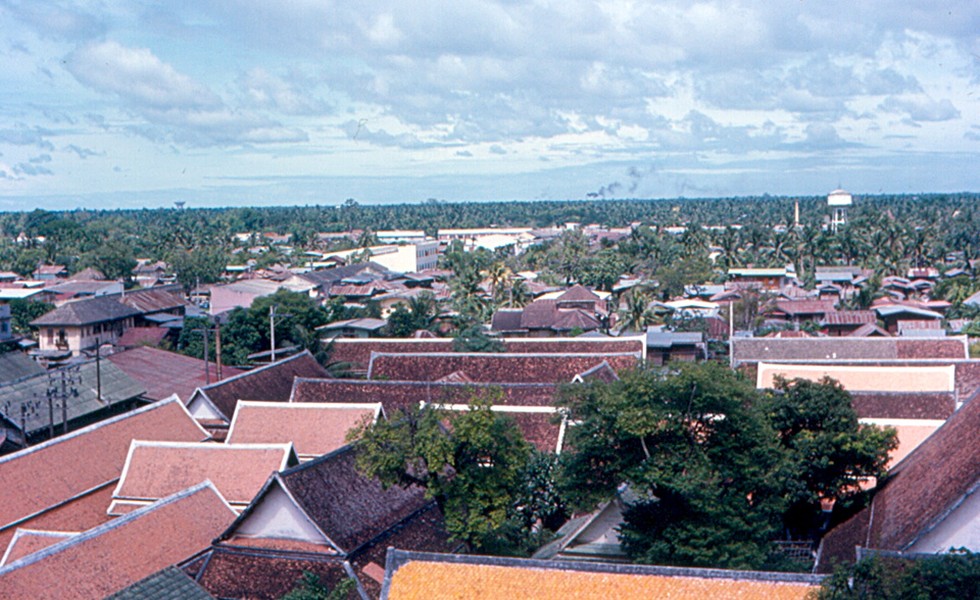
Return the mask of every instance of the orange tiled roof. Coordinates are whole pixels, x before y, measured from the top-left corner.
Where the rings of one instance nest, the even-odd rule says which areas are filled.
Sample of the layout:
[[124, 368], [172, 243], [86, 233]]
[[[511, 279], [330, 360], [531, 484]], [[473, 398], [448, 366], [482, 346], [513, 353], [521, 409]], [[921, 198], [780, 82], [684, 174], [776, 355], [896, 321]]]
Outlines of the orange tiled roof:
[[552, 599], [664, 598], [701, 600], [707, 598], [778, 600], [803, 599], [818, 586], [816, 578], [798, 577], [780, 577], [774, 574], [692, 569], [676, 569], [596, 564], [590, 566], [527, 560], [492, 560], [493, 564], [473, 564], [486, 557], [471, 557], [463, 563], [453, 555], [444, 555], [450, 560], [409, 560], [387, 575], [391, 580], [382, 596], [390, 600], [409, 600], [435, 598], [480, 598], [484, 600], [525, 598]]

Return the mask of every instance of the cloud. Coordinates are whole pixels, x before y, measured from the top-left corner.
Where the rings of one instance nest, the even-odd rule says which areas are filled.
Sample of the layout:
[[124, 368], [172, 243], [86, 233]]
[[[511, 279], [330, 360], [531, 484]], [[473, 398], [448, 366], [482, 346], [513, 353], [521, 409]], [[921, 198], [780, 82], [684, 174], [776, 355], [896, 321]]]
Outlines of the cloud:
[[489, 151], [491, 154], [502, 155], [506, 155], [507, 151], [501, 146], [497, 144], [494, 144], [489, 147]]
[[0, 142], [21, 146], [35, 146], [42, 149], [50, 151], [54, 150], [53, 144], [46, 138], [54, 135], [51, 131], [37, 127], [18, 126], [18, 128], [0, 129]]
[[100, 153], [90, 149], [78, 146], [74, 144], [71, 144], [63, 148], [64, 150], [72, 152], [78, 156], [78, 158], [83, 159], [83, 160], [88, 158], [94, 156], [104, 155], [104, 153]]
[[322, 114], [329, 111], [330, 107], [328, 103], [314, 96], [312, 89], [315, 85], [310, 82], [304, 82], [288, 81], [269, 72], [263, 68], [253, 68], [241, 76], [238, 81], [239, 86], [248, 104], [257, 108], [270, 109], [291, 115], [307, 115]]
[[102, 35], [106, 30], [106, 24], [93, 14], [56, 2], [38, 2], [34, 0], [28, 0], [24, 2], [4, 2], [4, 7], [20, 20], [35, 29], [41, 36], [50, 38], [74, 40], [89, 39]]
[[138, 106], [159, 110], [176, 109], [212, 109], [221, 105], [220, 99], [205, 86], [178, 72], [170, 65], [162, 61], [146, 48], [130, 48], [113, 41], [105, 41], [82, 46], [67, 57], [67, 68], [80, 82], [100, 92], [114, 93]]
[[960, 112], [949, 99], [935, 100], [925, 97], [907, 97], [901, 98], [890, 96], [879, 105], [880, 110], [907, 115], [912, 122], [939, 122], [957, 119], [961, 116]]
[[[175, 141], [197, 146], [299, 142], [308, 141], [308, 136], [302, 129], [285, 127], [275, 120], [257, 114], [228, 107], [213, 91], [161, 60], [148, 49], [125, 47], [113, 40], [84, 45], [68, 56], [66, 63], [68, 70], [78, 81], [99, 92], [116, 95], [145, 119], [145, 123], [129, 126], [129, 130], [158, 141]], [[279, 100], [286, 101], [286, 97], [280, 94]]]

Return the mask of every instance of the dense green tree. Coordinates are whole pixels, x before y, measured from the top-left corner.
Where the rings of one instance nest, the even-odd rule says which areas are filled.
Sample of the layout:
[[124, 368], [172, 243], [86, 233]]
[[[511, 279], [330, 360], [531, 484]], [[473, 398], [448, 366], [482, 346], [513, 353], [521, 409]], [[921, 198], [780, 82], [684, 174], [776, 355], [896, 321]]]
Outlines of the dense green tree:
[[826, 378], [818, 383], [801, 379], [777, 381], [775, 389], [765, 396], [762, 407], [787, 454], [787, 494], [790, 505], [786, 515], [787, 527], [799, 534], [814, 532], [818, 524], [821, 500], [834, 500], [845, 504], [862, 494], [858, 482], [870, 478], [879, 478], [885, 475], [889, 452], [897, 446], [895, 430], [860, 425], [849, 393], [836, 381]]
[[518, 516], [516, 499], [520, 496], [522, 479], [532, 454], [531, 446], [524, 440], [518, 428], [508, 416], [490, 410], [490, 398], [475, 398], [468, 410], [447, 415], [435, 405], [410, 409], [363, 428], [355, 434], [360, 439], [357, 467], [369, 477], [378, 477], [385, 486], [417, 484], [425, 487], [429, 495], [437, 500], [445, 515], [447, 528], [452, 536], [476, 549], [501, 547], [507, 544], [501, 538], [508, 536], [508, 523]]
[[22, 335], [30, 335], [32, 332], [31, 322], [55, 308], [53, 304], [22, 299], [14, 299], [9, 302], [11, 314], [11, 326], [14, 333]]
[[388, 318], [388, 334], [394, 337], [411, 337], [416, 331], [432, 329], [436, 322], [439, 312], [437, 301], [431, 292], [424, 292], [410, 299], [408, 303], [398, 303]]
[[213, 283], [219, 281], [227, 263], [228, 257], [220, 247], [199, 247], [190, 250], [182, 249], [177, 249], [166, 254], [166, 259], [171, 269], [176, 275], [178, 282], [188, 291], [197, 285]]
[[565, 485], [571, 498], [584, 507], [611, 496], [618, 486], [626, 484], [636, 499], [625, 512], [621, 535], [625, 550], [635, 560], [648, 563], [743, 568], [758, 568], [765, 564], [784, 504], [778, 481], [783, 459], [774, 433], [754, 406], [757, 396], [752, 386], [721, 365], [704, 363], [679, 366], [676, 371], [634, 370], [612, 384], [591, 384], [567, 389], [563, 402], [578, 425], [571, 430], [570, 445], [574, 450], [563, 455]]
[[315, 573], [304, 571], [303, 575], [293, 590], [282, 596], [280, 600], [346, 600], [357, 596], [357, 589], [356, 580], [349, 578], [343, 580], [332, 588], [322, 583], [320, 579]]
[[832, 576], [825, 579], [816, 597], [820, 600], [891, 600], [964, 599], [980, 597], [980, 554], [960, 551], [929, 557], [908, 558], [881, 556], [866, 558], [853, 565], [840, 566]]

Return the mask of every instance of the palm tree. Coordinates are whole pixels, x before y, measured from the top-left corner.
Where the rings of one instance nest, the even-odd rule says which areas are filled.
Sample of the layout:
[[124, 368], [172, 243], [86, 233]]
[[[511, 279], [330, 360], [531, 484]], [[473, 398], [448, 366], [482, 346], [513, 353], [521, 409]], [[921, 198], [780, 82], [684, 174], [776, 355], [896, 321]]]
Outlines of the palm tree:
[[654, 324], [657, 320], [655, 313], [650, 307], [651, 303], [651, 297], [647, 293], [634, 287], [626, 296], [626, 308], [620, 311], [620, 326], [623, 331], [644, 332], [648, 325]]

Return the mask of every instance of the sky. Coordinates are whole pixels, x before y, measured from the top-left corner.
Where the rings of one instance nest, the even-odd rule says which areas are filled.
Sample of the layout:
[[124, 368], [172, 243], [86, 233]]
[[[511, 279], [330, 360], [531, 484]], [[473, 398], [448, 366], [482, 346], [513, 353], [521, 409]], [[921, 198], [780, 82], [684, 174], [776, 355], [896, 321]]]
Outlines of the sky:
[[933, 2], [886, 0], [645, 1], [641, 0], [417, 1], [243, 0], [0, 0], [0, 210], [165, 207], [182, 200], [190, 207], [241, 205], [337, 205], [352, 197], [362, 204], [445, 201], [820, 195], [841, 186], [856, 194], [980, 191], [980, 2], [972, 0]]

